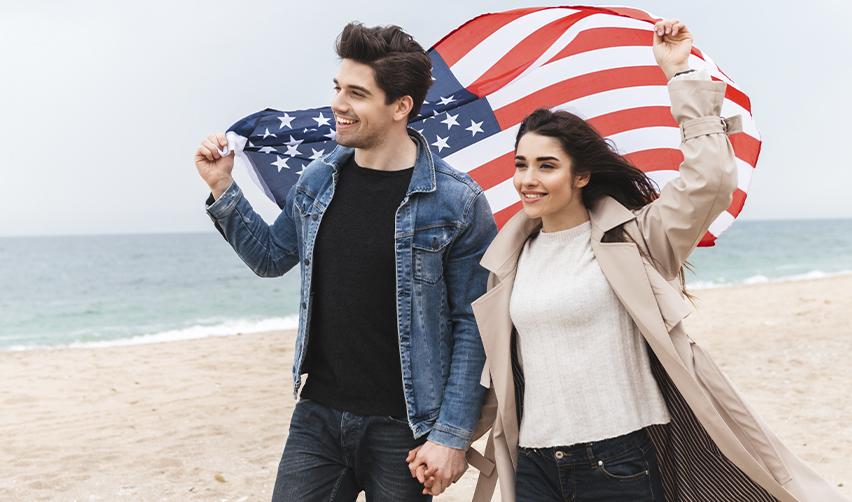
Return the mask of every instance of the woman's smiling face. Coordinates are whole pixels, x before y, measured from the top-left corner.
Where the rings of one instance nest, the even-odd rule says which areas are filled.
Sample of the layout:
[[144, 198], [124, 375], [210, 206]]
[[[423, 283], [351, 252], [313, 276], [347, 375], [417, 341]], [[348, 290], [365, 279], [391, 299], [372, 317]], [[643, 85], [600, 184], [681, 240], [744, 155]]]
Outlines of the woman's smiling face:
[[523, 209], [529, 218], [541, 218], [545, 220], [563, 220], [573, 212], [584, 209], [580, 190], [588, 183], [588, 176], [574, 177], [571, 159], [556, 138], [531, 132], [523, 135], [517, 145], [515, 160], [516, 168], [513, 180], [513, 184], [523, 203]]

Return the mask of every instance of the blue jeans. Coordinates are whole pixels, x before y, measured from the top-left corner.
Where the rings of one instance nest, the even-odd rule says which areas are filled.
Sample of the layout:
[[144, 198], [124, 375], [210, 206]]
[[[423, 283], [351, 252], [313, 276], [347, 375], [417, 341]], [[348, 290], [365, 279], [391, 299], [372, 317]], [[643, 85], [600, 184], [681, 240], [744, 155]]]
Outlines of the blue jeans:
[[622, 501], [627, 502], [664, 501], [663, 490], [656, 458], [656, 451], [645, 429], [641, 429], [628, 434], [596, 442], [578, 444], [567, 447], [537, 448], [519, 448], [518, 462], [516, 476], [516, 498], [518, 502], [533, 501], [611, 502]]
[[410, 475], [406, 458], [410, 450], [426, 441], [426, 436], [416, 441], [406, 419], [380, 416], [362, 416], [333, 409], [310, 400], [300, 400], [294, 410], [284, 451], [278, 470], [272, 498], [273, 502], [309, 502], [354, 501], [358, 493], [363, 490], [369, 502], [429, 502], [432, 497], [422, 495], [423, 486]]

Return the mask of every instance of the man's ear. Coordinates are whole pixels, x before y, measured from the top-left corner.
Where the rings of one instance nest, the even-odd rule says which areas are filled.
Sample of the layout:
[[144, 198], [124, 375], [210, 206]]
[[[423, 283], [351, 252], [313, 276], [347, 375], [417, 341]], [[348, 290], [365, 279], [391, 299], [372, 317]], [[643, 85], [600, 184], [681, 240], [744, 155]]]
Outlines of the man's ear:
[[413, 99], [408, 94], [397, 99], [394, 110], [394, 120], [401, 120], [408, 121], [408, 117], [410, 113], [413, 108]]

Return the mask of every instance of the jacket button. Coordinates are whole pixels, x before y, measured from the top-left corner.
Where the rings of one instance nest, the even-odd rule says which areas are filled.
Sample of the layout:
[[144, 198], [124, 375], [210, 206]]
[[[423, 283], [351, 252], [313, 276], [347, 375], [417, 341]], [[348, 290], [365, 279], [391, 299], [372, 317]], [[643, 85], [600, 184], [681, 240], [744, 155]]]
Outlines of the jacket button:
[[306, 309], [307, 307], [307, 306], [306, 302], [302, 302], [301, 305], [302, 309]]
[[313, 221], [317, 221], [318, 217], [318, 215], [317, 214], [313, 214], [312, 213], [311, 218]]
[[310, 264], [311, 263], [309, 258], [306, 258], [304, 261], [305, 266], [309, 266]]

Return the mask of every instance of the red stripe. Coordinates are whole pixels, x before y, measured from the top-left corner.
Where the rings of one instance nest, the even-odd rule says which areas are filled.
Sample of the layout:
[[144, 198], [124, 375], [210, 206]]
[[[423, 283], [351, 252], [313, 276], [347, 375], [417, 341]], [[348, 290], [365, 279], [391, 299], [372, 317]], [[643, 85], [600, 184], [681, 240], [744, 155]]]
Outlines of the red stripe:
[[506, 153], [468, 172], [468, 173], [480, 186], [483, 190], [487, 190], [508, 179], [514, 175], [515, 168], [514, 161], [514, 151], [510, 151]]
[[662, 71], [656, 66], [639, 66], [635, 67], [617, 68], [593, 72], [561, 81], [531, 93], [519, 100], [495, 110], [495, 117], [502, 130], [519, 123], [530, 113], [539, 107], [551, 108], [569, 101], [593, 94], [610, 90], [635, 86], [658, 85], [666, 85], [666, 79]]
[[[647, 12], [638, 9], [627, 7], [601, 7], [596, 9], [600, 11], [613, 13], [624, 17], [628, 17], [648, 22], [654, 25], [659, 19], [651, 17]], [[581, 8], [587, 8], [586, 6]], [[595, 8], [594, 6], [589, 8]]]
[[526, 8], [497, 13], [485, 14], [472, 19], [448, 34], [433, 46], [449, 68], [485, 39], [504, 26], [523, 16], [544, 9], [542, 8]]
[[653, 42], [653, 32], [646, 30], [626, 28], [603, 27], [601, 28], [591, 28], [581, 32], [564, 48], [545, 64], [548, 64], [561, 59], [581, 53], [599, 49], [621, 46], [651, 46]]
[[708, 231], [704, 236], [700, 242], [699, 241], [698, 247], [711, 247], [715, 246], [715, 242], [716, 238], [713, 234]]
[[660, 126], [673, 127], [679, 127], [671, 113], [670, 106], [647, 106], [620, 110], [588, 119], [587, 122], [598, 131], [598, 133], [605, 137], [626, 131], [646, 127], [656, 127]]
[[[727, 85], [725, 95], [725, 99], [730, 100], [736, 103], [750, 113], [751, 113], [751, 108], [750, 99], [741, 91], [737, 89], [731, 85], [726, 83]], [[712, 80], [717, 81], [723, 81], [713, 75]]]
[[[613, 27], [602, 27], [598, 28], [590, 28], [581, 32], [564, 48], [550, 60], [546, 64], [571, 56], [585, 52], [607, 48], [627, 46], [653, 46], [653, 32], [645, 29]], [[691, 53], [702, 59], [704, 55], [694, 46]]]
[[644, 172], [648, 172], [664, 170], [678, 170], [684, 158], [681, 150], [670, 148], [655, 148], [628, 153], [624, 156], [630, 163]]
[[734, 191], [732, 201], [728, 209], [729, 213], [736, 217], [739, 215], [742, 210], [747, 196], [746, 192], [743, 191], [738, 188]]
[[594, 13], [585, 11], [572, 14], [551, 22], [527, 36], [504, 55], [488, 70], [474, 82], [467, 87], [469, 91], [481, 97], [486, 95], [502, 87], [513, 80], [531, 65], [569, 28], [578, 21]]
[[497, 224], [498, 228], [502, 227], [510, 218], [522, 208], [522, 204], [519, 199], [517, 202], [495, 213], [494, 214], [494, 218]]
[[761, 141], [745, 133], [737, 133], [728, 136], [735, 153], [736, 157], [751, 165], [752, 167], [756, 167], [762, 144]]

